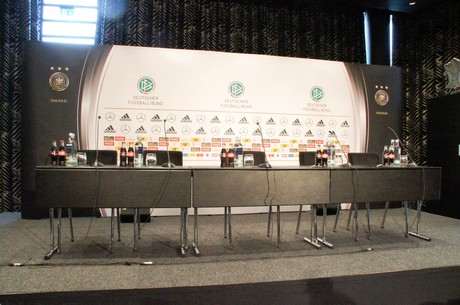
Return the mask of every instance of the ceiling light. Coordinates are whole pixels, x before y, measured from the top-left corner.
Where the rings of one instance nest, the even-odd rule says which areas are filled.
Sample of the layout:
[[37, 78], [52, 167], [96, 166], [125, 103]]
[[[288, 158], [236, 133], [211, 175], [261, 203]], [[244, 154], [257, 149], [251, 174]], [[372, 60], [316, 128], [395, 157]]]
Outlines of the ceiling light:
[[409, 5], [411, 6], [416, 5], [416, 2], [414, 1], [412, 2], [410, 2]]

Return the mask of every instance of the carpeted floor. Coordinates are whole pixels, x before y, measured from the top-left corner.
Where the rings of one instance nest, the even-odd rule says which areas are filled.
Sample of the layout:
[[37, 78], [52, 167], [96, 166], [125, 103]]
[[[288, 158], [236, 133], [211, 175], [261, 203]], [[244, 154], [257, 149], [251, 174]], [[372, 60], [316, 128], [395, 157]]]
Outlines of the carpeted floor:
[[[63, 251], [47, 262], [43, 258], [49, 249], [49, 220], [24, 220], [12, 213], [0, 213], [0, 304], [309, 304], [459, 304], [460, 220], [422, 213], [421, 233], [432, 237], [431, 243], [404, 235], [403, 210], [398, 208], [389, 210], [385, 229], [380, 228], [382, 210], [372, 210], [372, 240], [367, 240], [365, 233], [365, 217], [361, 217], [360, 239], [356, 242], [345, 228], [347, 212], [341, 215], [338, 232], [329, 232], [328, 239], [336, 247], [318, 250], [305, 243], [302, 237], [307, 235], [309, 212], [303, 214], [301, 235], [295, 234], [296, 213], [282, 213], [282, 246], [277, 249], [275, 239], [266, 237], [267, 214], [233, 215], [234, 247], [230, 250], [227, 239], [223, 239], [223, 216], [199, 216], [201, 257], [195, 257], [190, 247], [186, 257], [180, 257], [177, 252], [179, 237], [179, 217], [157, 217], [143, 226], [141, 239], [136, 252], [132, 249], [132, 224], [122, 224], [122, 239], [115, 244], [114, 253], [107, 252], [110, 224], [108, 218], [74, 218], [75, 242], [70, 241], [67, 219], [63, 224]], [[329, 215], [328, 230], [332, 230], [335, 215]], [[189, 240], [193, 235], [193, 215], [189, 224]]]

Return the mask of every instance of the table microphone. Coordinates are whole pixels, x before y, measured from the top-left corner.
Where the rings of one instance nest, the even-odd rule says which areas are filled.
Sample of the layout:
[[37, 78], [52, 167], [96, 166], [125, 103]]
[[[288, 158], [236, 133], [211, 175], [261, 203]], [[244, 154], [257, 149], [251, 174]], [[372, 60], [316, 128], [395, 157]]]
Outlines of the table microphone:
[[167, 137], [166, 130], [166, 119], [164, 119], [164, 132], [166, 143], [167, 151], [166, 149], [168, 162], [165, 163], [160, 166], [165, 167], [171, 168], [176, 166], [170, 161], [169, 143], [169, 138]]
[[255, 123], [258, 125], [260, 132], [261, 139], [262, 143], [262, 147], [264, 154], [264, 163], [259, 164], [258, 167], [265, 168], [272, 168], [272, 167], [268, 161], [266, 151], [265, 153], [264, 140], [262, 130], [261, 126], [260, 126], [259, 122]]
[[94, 167], [100, 167], [104, 166], [104, 164], [100, 162], [98, 162], [99, 146], [98, 136], [99, 134], [99, 128], [101, 116], [98, 116], [97, 124], [96, 129], [96, 149], [95, 160], [93, 164]]
[[411, 162], [412, 163], [408, 165], [414, 166], [418, 166], [415, 161], [414, 161], [409, 153], [409, 151], [405, 145], [403, 143], [395, 131], [389, 126], [386, 127], [395, 135], [395, 137], [398, 139], [401, 146], [406, 152], [406, 154], [408, 158]]
[[333, 135], [337, 142], [340, 147], [343, 154], [344, 155], [347, 162], [346, 164], [342, 164], [341, 166], [346, 166], [350, 167], [352, 166], [350, 162], [349, 161], [348, 157], [344, 150], [344, 148], [340, 142], [335, 132], [330, 133]]

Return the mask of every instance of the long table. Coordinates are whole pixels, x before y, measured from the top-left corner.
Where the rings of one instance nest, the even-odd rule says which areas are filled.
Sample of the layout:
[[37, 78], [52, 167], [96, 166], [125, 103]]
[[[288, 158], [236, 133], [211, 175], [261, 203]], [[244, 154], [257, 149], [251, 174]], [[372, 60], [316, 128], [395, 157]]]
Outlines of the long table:
[[[187, 247], [187, 209], [193, 207], [197, 216], [199, 208], [210, 207], [277, 206], [278, 244], [280, 239], [280, 206], [309, 204], [315, 207], [332, 203], [359, 202], [405, 201], [406, 210], [406, 235], [422, 237], [418, 231], [422, 200], [440, 200], [441, 168], [431, 167], [339, 167], [330, 168], [301, 166], [287, 167], [261, 168], [255, 167], [233, 168], [204, 167], [144, 168], [133, 168], [105, 167], [101, 168], [81, 167], [37, 167], [36, 176], [37, 201], [39, 205], [50, 208], [50, 219], [52, 209], [69, 207], [118, 208], [128, 207], [133, 208], [181, 208], [181, 249], [184, 254]], [[417, 232], [409, 232], [407, 201], [417, 201]], [[316, 224], [316, 217], [312, 217], [312, 229], [311, 242], [316, 243], [318, 239]], [[198, 255], [198, 224], [195, 216], [194, 249]], [[54, 245], [54, 233], [52, 232], [52, 249], [60, 251], [60, 236], [58, 230], [58, 246]], [[323, 220], [323, 238], [325, 243], [325, 224]]]

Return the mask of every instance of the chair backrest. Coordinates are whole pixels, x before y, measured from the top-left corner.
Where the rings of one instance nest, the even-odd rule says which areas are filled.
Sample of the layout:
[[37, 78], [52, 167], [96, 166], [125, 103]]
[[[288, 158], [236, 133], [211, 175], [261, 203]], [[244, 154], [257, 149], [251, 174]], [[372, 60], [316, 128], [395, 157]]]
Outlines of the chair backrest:
[[379, 154], [375, 153], [348, 153], [348, 160], [352, 166], [376, 166], [380, 164], [381, 164]]
[[316, 163], [316, 152], [312, 151], [308, 151], [310, 152], [299, 152], [299, 165], [309, 165], [307, 166], [315, 165]]
[[98, 157], [98, 162], [102, 163], [104, 165], [117, 165], [117, 158], [118, 154], [116, 150], [98, 150], [100, 151], [94, 150], [78, 150], [81, 152], [85, 152], [87, 156], [87, 164], [91, 166], [93, 166], [95, 161], [96, 161], [96, 153]]
[[265, 152], [261, 151], [243, 151], [243, 161], [246, 154], [252, 154], [254, 158], [254, 165], [257, 166], [261, 164], [265, 163]]
[[[157, 161], [157, 165], [162, 165], [168, 162], [168, 152], [163, 150], [144, 150], [143, 153], [143, 164], [146, 165], [146, 154], [149, 153], [155, 153], [156, 155]], [[182, 166], [183, 164], [183, 155], [182, 151], [169, 151], [170, 161], [173, 164], [177, 166]]]

